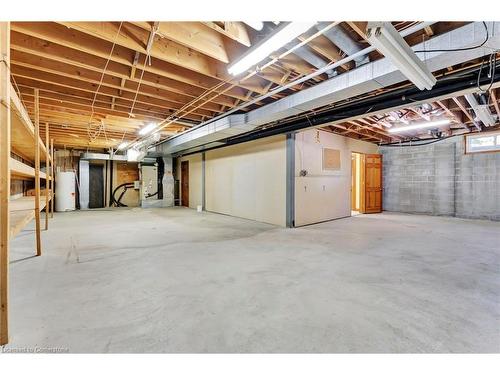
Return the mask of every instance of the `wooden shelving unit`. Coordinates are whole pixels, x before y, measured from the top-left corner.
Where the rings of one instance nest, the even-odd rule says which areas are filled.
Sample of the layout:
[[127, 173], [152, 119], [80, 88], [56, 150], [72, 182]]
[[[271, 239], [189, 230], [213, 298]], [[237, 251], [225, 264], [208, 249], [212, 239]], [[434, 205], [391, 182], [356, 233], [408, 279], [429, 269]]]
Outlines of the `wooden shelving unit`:
[[[53, 210], [53, 176], [54, 168], [52, 163], [53, 147], [49, 148], [48, 124], [45, 124], [45, 144], [40, 137], [39, 106], [39, 94], [38, 89], [34, 89], [35, 101], [35, 113], [33, 123], [21, 100], [11, 83], [10, 64], [10, 22], [0, 22], [0, 345], [8, 344], [8, 295], [9, 247], [10, 241], [17, 235], [34, 219], [35, 223], [36, 245], [36, 255], [42, 255], [41, 238], [40, 211], [45, 209], [45, 229], [48, 229], [48, 220], [51, 207]], [[15, 199], [11, 196], [11, 180], [34, 180], [35, 190], [34, 196], [25, 196]], [[40, 166], [42, 159], [45, 164], [45, 173], [40, 171]], [[45, 188], [41, 192], [40, 183], [41, 179], [45, 180]], [[15, 158], [11, 155], [16, 154], [19, 158]], [[17, 159], [23, 159], [25, 163]]]
[[[48, 185], [51, 181], [50, 172], [50, 164], [52, 160], [49, 148], [45, 146], [38, 134], [39, 132], [37, 121], [33, 124], [15, 90], [11, 84], [10, 90], [11, 134], [11, 151], [26, 160], [32, 161], [36, 167], [31, 166], [11, 157], [9, 161], [10, 175], [12, 179], [30, 180], [35, 178], [35, 186], [37, 180], [43, 179], [47, 180], [47, 174], [40, 170], [40, 159], [44, 158], [46, 161], [46, 170], [49, 171], [48, 181], [46, 181], [48, 199], [40, 199], [41, 193], [38, 188], [35, 196], [18, 198], [9, 202], [10, 222], [10, 239], [14, 237], [33, 219], [37, 219], [37, 227], [40, 227], [39, 214], [47, 205], [47, 215], [51, 206], [47, 203], [53, 198], [52, 189], [48, 190]], [[39, 236], [39, 232], [37, 229], [37, 254], [41, 253]]]
[[[13, 238], [30, 222], [35, 218], [35, 196], [25, 196], [10, 202], [10, 237]], [[44, 209], [46, 205], [45, 200], [41, 200], [39, 209], [40, 211]]]

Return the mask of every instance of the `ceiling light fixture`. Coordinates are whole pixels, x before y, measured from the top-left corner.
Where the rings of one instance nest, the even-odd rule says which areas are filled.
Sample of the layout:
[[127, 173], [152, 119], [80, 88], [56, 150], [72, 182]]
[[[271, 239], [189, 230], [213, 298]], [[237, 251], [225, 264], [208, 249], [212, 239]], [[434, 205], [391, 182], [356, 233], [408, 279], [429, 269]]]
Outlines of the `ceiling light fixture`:
[[262, 30], [264, 25], [262, 21], [245, 21], [243, 22], [252, 28], [258, 31], [260, 31]]
[[310, 28], [315, 25], [316, 22], [289, 22], [278, 28], [276, 32], [252, 49], [247, 52], [244, 56], [228, 67], [228, 72], [234, 76], [242, 73], [266, 58], [273, 52], [279, 49], [294, 39], [302, 34]]
[[405, 126], [397, 127], [393, 127], [387, 130], [390, 133], [405, 132], [413, 130], [428, 128], [433, 127], [437, 127], [449, 124], [451, 123], [451, 121], [447, 119], [443, 120], [439, 120], [426, 122], [416, 123]]
[[425, 89], [429, 90], [436, 84], [436, 79], [432, 73], [406, 42], [400, 34], [390, 22], [369, 22], [367, 28], [367, 38], [370, 43], [396, 66], [401, 72], [405, 76], [421, 90]]
[[155, 129], [156, 128], [156, 124], [154, 123], [150, 123], [140, 130], [139, 129], [139, 134], [141, 135], [145, 135], [149, 133]]

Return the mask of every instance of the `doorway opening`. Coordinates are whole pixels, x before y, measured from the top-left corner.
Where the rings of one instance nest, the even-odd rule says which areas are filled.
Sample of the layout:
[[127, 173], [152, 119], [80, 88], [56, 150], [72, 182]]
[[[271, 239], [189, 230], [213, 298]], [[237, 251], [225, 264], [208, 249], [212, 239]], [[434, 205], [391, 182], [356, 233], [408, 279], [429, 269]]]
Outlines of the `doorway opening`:
[[351, 157], [351, 216], [367, 213], [378, 213], [382, 211], [382, 155], [376, 154], [365, 154], [352, 152]]
[[187, 207], [189, 207], [189, 161], [182, 161], [181, 164], [181, 205]]
[[361, 212], [362, 204], [361, 200], [364, 199], [364, 194], [362, 194], [362, 186], [364, 186], [364, 181], [362, 181], [362, 176], [364, 179], [364, 174], [361, 173], [362, 167], [362, 162], [364, 162], [362, 154], [354, 152], [352, 152], [351, 157], [351, 176], [352, 180], [351, 183], [351, 216], [359, 215]]

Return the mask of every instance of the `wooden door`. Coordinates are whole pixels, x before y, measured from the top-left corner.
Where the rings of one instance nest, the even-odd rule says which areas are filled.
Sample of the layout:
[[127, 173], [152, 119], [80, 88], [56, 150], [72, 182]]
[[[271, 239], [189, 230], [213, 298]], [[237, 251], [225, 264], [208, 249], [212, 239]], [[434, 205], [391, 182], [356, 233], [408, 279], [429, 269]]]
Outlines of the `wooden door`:
[[189, 207], [189, 161], [182, 161], [181, 164], [181, 205], [184, 206]]
[[382, 155], [378, 154], [364, 154], [365, 166], [364, 180], [365, 184], [364, 211], [366, 213], [378, 213], [382, 211]]

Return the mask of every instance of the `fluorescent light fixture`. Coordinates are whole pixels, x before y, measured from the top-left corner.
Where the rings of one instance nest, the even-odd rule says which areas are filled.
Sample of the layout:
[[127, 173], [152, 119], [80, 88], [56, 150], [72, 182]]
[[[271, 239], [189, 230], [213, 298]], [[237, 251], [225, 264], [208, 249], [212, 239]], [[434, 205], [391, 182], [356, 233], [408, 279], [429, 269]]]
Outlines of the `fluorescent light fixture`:
[[154, 123], [150, 123], [140, 130], [139, 129], [139, 134], [141, 135], [145, 135], [149, 133], [155, 129], [156, 128], [156, 124]]
[[416, 123], [404, 126], [398, 127], [393, 127], [388, 130], [389, 133], [405, 132], [413, 130], [435, 127], [446, 125], [451, 123], [451, 121], [447, 119], [443, 120], [439, 120], [426, 122]]
[[492, 114], [488, 106], [489, 105], [480, 105], [476, 98], [473, 94], [466, 94], [465, 97], [468, 102], [471, 106], [475, 113], [477, 118], [487, 127], [495, 125], [496, 121], [495, 117]]
[[126, 148], [129, 144], [130, 143], [126, 141], [121, 143], [120, 143], [117, 148], [118, 150], [122, 150]]
[[390, 22], [369, 22], [367, 28], [367, 38], [370, 43], [396, 66], [401, 72], [405, 76], [421, 90], [425, 89], [429, 90], [436, 84], [436, 79], [431, 72], [415, 53], [400, 34]]
[[245, 21], [243, 22], [252, 28], [258, 31], [262, 30], [264, 25], [262, 21]]
[[239, 60], [228, 67], [228, 72], [235, 76], [244, 72], [269, 56], [273, 52], [279, 49], [294, 39], [302, 34], [314, 25], [317, 22], [290, 22], [281, 27], [272, 35], [247, 53]]

